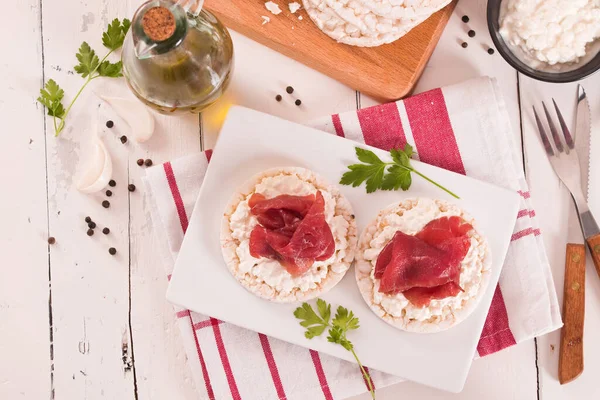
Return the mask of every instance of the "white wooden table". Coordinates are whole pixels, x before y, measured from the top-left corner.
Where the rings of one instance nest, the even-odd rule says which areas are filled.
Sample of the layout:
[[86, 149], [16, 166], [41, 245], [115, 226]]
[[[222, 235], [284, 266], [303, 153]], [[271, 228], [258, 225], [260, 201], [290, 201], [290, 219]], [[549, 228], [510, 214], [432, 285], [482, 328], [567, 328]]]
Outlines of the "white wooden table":
[[[4, 45], [0, 71], [0, 114], [3, 122], [0, 140], [0, 342], [0, 399], [197, 399], [171, 308], [164, 298], [167, 283], [158, 257], [141, 182], [143, 170], [134, 163], [139, 158], [152, 158], [156, 164], [213, 146], [227, 103], [242, 104], [296, 121], [372, 105], [376, 102], [302, 65], [235, 33], [236, 69], [231, 87], [223, 101], [200, 117], [191, 115], [179, 118], [159, 117], [156, 136], [146, 145], [122, 145], [115, 136], [109, 145], [115, 166], [114, 178], [118, 183], [108, 211], [100, 205], [103, 195], [82, 195], [74, 189], [73, 177], [87, 153], [90, 109], [98, 104], [93, 93], [126, 91], [124, 81], [96, 80], [77, 103], [59, 140], [53, 137], [52, 125], [35, 99], [43, 82], [53, 77], [64, 87], [69, 100], [83, 80], [72, 72], [75, 51], [83, 40], [101, 49], [101, 33], [112, 18], [130, 16], [140, 2], [136, 0], [89, 0], [66, 3], [62, 0], [21, 0], [4, 3], [4, 21], [0, 26]], [[497, 76], [508, 104], [514, 134], [525, 150], [523, 160], [561, 300], [564, 256], [570, 201], [544, 157], [532, 123], [531, 104], [555, 97], [564, 103], [567, 120], [573, 122], [575, 85], [546, 85], [517, 74], [497, 54], [489, 56], [485, 50], [491, 41], [487, 33], [484, 0], [461, 0], [420, 82], [417, 92], [482, 75]], [[585, 371], [577, 381], [562, 387], [557, 382], [558, 331], [475, 362], [463, 393], [453, 396], [408, 382], [378, 391], [378, 399], [576, 399], [600, 398], [600, 387], [596, 380], [600, 372], [600, 342], [592, 340], [600, 328], [600, 282], [593, 268], [588, 268], [586, 316]], [[592, 102], [592, 114], [600, 115], [600, 74], [583, 81]], [[273, 96], [291, 84], [303, 101], [301, 109], [288, 102], [277, 103]], [[88, 215], [111, 229], [111, 235], [87, 237], [84, 216]], [[469, 28], [478, 32], [466, 50], [458, 45], [467, 38], [467, 26], [459, 19], [464, 13], [470, 16]], [[125, 186], [129, 181], [138, 185], [138, 191], [129, 194]], [[109, 246], [118, 248], [118, 256], [108, 256]], [[56, 237], [56, 245], [47, 245], [48, 236]]]

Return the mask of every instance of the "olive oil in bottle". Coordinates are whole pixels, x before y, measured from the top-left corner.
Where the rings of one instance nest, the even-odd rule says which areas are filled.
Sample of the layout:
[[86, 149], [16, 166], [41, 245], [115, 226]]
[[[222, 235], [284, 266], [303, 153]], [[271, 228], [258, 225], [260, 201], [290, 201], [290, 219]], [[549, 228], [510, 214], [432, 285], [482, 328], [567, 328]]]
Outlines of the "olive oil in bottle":
[[188, 12], [182, 7], [169, 1], [154, 0], [147, 2], [140, 6], [133, 18], [131, 28], [125, 40], [122, 53], [123, 71], [130, 88], [137, 97], [149, 106], [163, 113], [200, 112], [218, 99], [228, 86], [233, 67], [233, 45], [228, 31], [217, 18], [205, 10], [195, 13]]

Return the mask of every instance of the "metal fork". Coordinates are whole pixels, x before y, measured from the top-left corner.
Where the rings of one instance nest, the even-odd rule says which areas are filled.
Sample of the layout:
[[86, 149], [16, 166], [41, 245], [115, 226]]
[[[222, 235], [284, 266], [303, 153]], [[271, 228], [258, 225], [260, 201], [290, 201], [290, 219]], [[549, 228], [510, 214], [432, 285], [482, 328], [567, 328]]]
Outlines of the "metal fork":
[[558, 117], [562, 133], [561, 137], [544, 102], [542, 102], [543, 107], [554, 144], [554, 148], [549, 139], [545, 129], [535, 108], [533, 106], [534, 115], [541, 139], [548, 157], [555, 172], [570, 192], [576, 205], [584, 233], [587, 231], [598, 231], [598, 227], [590, 212], [583, 190], [581, 182], [581, 175], [579, 157], [575, 149], [575, 142], [554, 99], [553, 100], [554, 108]]

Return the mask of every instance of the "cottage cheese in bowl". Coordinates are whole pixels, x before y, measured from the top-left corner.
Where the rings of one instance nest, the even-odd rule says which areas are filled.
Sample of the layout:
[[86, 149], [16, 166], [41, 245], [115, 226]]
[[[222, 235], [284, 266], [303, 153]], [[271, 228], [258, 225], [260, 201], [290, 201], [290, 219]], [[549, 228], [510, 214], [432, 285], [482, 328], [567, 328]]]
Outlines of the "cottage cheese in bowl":
[[564, 72], [574, 70], [591, 60], [600, 51], [600, 0], [502, 0], [500, 16], [500, 34], [516, 56], [523, 62], [534, 69], [547, 72]]

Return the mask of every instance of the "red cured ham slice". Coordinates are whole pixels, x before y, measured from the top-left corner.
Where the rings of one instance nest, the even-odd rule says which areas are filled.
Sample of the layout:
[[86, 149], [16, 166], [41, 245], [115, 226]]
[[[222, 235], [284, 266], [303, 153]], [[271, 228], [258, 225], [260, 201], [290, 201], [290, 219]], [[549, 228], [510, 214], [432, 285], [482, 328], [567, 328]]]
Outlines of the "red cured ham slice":
[[449, 282], [459, 282], [460, 270], [458, 262], [451, 263], [447, 252], [433, 246], [415, 236], [407, 235], [402, 232], [398, 231], [382, 252], [383, 258], [378, 258], [375, 271], [375, 277], [381, 276], [380, 287], [379, 291], [383, 293], [399, 293], [415, 287], [429, 288], [439, 286]]
[[460, 281], [460, 263], [469, 251], [470, 241], [468, 234], [473, 228], [470, 224], [466, 223], [459, 217], [443, 217], [430, 222], [415, 236], [407, 235], [399, 230], [384, 248], [378, 257], [375, 269], [375, 278], [380, 279], [380, 292], [390, 294], [402, 292], [409, 301], [415, 305], [420, 306], [428, 305], [432, 299], [440, 299], [456, 295], [462, 290], [459, 285]]
[[403, 292], [403, 294], [413, 305], [420, 307], [429, 305], [430, 301], [434, 299], [442, 299], [448, 297], [455, 296], [464, 290], [459, 285], [453, 282], [450, 282], [443, 285], [431, 288], [425, 288], [417, 287], [409, 289]]
[[268, 200], [260, 194], [253, 195], [249, 201], [252, 214], [257, 216], [259, 224], [253, 229], [250, 239], [250, 254], [256, 258], [263, 257], [278, 260], [290, 274], [295, 276], [302, 275], [312, 266], [315, 261], [323, 261], [331, 257], [335, 250], [335, 242], [330, 228], [325, 219], [325, 201], [319, 190], [316, 195], [302, 196], [282, 195]]
[[257, 217], [259, 224], [271, 230], [278, 230], [291, 237], [315, 201], [315, 195], [302, 196], [282, 195], [267, 200], [262, 194], [256, 193], [249, 200], [249, 205], [251, 208], [251, 213]]

